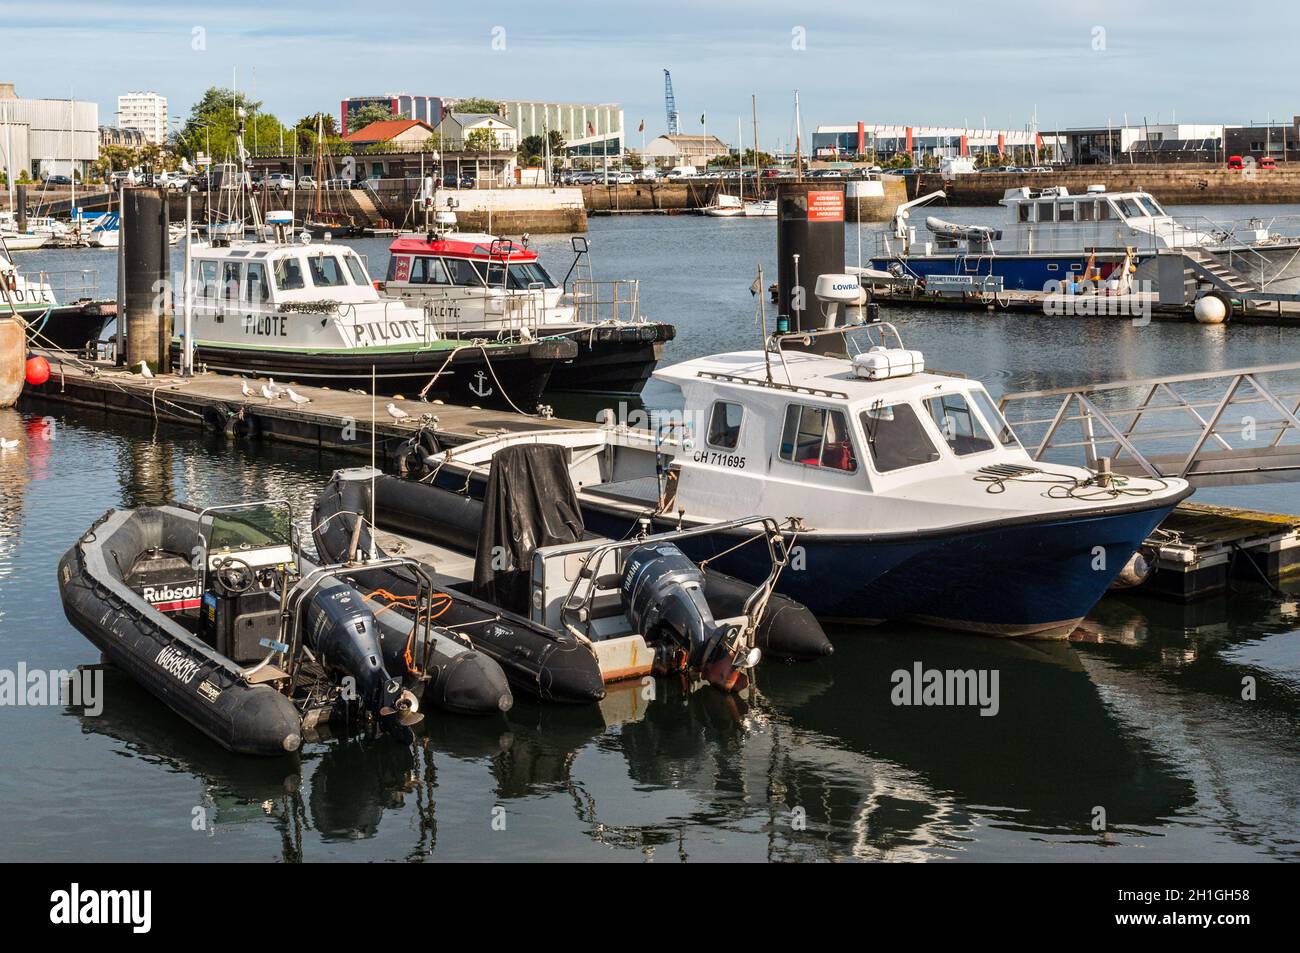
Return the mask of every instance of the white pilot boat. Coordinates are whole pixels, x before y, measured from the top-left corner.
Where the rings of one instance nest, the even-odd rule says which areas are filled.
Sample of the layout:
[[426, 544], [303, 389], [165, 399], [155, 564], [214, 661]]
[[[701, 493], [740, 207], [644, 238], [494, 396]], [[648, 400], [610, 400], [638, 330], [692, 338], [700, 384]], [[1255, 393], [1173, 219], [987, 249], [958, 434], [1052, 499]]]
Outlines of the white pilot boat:
[[671, 324], [649, 321], [639, 311], [639, 283], [635, 280], [596, 281], [591, 278], [586, 238], [572, 238], [575, 259], [562, 283], [555, 280], [527, 244], [487, 234], [455, 231], [455, 213], [439, 210], [432, 228], [423, 233], [401, 235], [391, 244], [387, 278], [379, 285], [384, 296], [422, 309], [440, 336], [452, 340], [525, 341], [558, 338], [574, 343], [577, 354], [553, 368], [548, 390], [618, 394], [638, 394], [676, 331]]
[[1199, 222], [1190, 227], [1176, 220], [1146, 191], [1109, 192], [1099, 184], [1073, 196], [1065, 187], [1007, 189], [1000, 203], [1007, 211], [1002, 227], [954, 223], [930, 215], [925, 222], [926, 236], [909, 223], [910, 210], [945, 195], [940, 190], [897, 207], [889, 234], [881, 236], [870, 267], [924, 280], [934, 276], [999, 277], [1007, 289], [1044, 290], [1072, 277], [1083, 278], [1091, 270], [1105, 280], [1125, 259], [1135, 265], [1137, 280], [1156, 280], [1155, 258], [1161, 250], [1179, 249], [1211, 256], [1257, 285], [1278, 292], [1300, 290], [1300, 240], [1274, 234], [1255, 221], [1239, 229]]
[[[877, 323], [837, 328], [834, 301], [826, 330], [771, 337], [761, 350], [712, 355], [658, 370], [655, 378], [681, 388], [686, 416], [666, 434], [611, 425], [601, 429], [517, 433], [484, 439], [430, 456], [422, 478], [444, 488], [481, 496], [495, 453], [523, 442], [563, 445], [587, 528], [618, 539], [645, 521], [657, 528], [707, 526], [750, 511], [784, 514], [787, 545], [804, 556], [780, 577], [777, 589], [824, 617], [869, 621], [907, 619], [1002, 636], [1065, 637], [1095, 604], [1158, 523], [1191, 490], [1185, 481], [1131, 479], [1031, 459], [978, 381], [926, 371], [922, 354], [905, 348], [892, 325]], [[688, 551], [692, 558], [713, 558], [721, 570], [753, 582], [761, 566], [737, 538], [707, 551]], [[847, 276], [821, 276], [817, 296], [830, 302], [834, 283], [853, 284]]]
[[290, 212], [268, 214], [268, 222], [275, 230], [275, 240], [197, 243], [190, 247], [192, 261], [194, 362], [216, 371], [343, 388], [375, 389], [379, 393], [447, 400], [453, 403], [535, 411], [556, 362], [571, 358], [577, 349], [568, 339], [524, 343], [466, 342], [444, 338], [423, 310], [378, 294], [362, 260], [349, 248], [327, 242], [289, 241]]

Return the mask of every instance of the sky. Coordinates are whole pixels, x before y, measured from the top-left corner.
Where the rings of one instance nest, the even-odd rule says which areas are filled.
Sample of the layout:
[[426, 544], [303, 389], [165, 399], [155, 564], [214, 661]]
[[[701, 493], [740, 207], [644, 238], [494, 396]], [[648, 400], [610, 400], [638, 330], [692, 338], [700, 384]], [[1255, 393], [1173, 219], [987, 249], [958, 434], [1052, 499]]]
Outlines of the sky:
[[666, 131], [662, 69], [670, 68], [684, 133], [700, 132], [700, 113], [707, 114], [707, 131], [733, 141], [739, 116], [749, 140], [750, 94], [757, 95], [761, 142], [768, 148], [793, 140], [795, 90], [799, 90], [804, 134], [818, 125], [868, 122], [1022, 129], [1036, 112], [1040, 130], [1128, 122], [1251, 123], [1290, 118], [1300, 105], [1290, 93], [1300, 5], [1256, 0], [1084, 2], [997, 0], [780, 3], [767, 0], [684, 2], [679, 0], [452, 3], [265, 2], [223, 0], [219, 3], [0, 0], [0, 40], [6, 53], [0, 81], [15, 82], [20, 96], [85, 99], [99, 102], [101, 124], [113, 124], [118, 93], [149, 88], [168, 97], [171, 118], [183, 119], [206, 87], [236, 84], [284, 121], [338, 107], [346, 96], [400, 92], [434, 96], [619, 103], [624, 109], [629, 145], [637, 147], [636, 125], [644, 118], [648, 138]]

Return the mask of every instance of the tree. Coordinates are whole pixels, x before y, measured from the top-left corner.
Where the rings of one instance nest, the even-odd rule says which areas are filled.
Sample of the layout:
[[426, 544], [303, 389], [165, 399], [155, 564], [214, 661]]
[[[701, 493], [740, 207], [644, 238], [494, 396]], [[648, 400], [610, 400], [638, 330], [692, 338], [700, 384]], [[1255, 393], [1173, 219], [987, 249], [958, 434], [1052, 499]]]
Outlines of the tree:
[[251, 151], [256, 144], [259, 152], [270, 148], [278, 151], [282, 125], [272, 113], [261, 113], [261, 102], [249, 100], [244, 93], [212, 86], [194, 106], [184, 126], [175, 138], [174, 147], [177, 153], [191, 159], [201, 152], [207, 152], [209, 156], [218, 159], [235, 156], [235, 134], [239, 123], [238, 110], [244, 110], [246, 127], [245, 134], [246, 147]]
[[525, 137], [521, 140], [517, 151], [520, 163], [527, 166], [535, 166], [543, 162], [546, 149], [546, 139], [541, 135], [536, 134]]
[[354, 111], [350, 111], [348, 115], [348, 132], [353, 133], [373, 123], [393, 119], [391, 109], [376, 103], [372, 103], [361, 107]]
[[500, 102], [488, 98], [474, 97], [456, 101], [453, 105], [454, 112], [461, 113], [480, 113], [499, 114], [501, 110]]
[[119, 145], [101, 145], [99, 158], [95, 164], [95, 171], [102, 177], [107, 177], [111, 172], [129, 170], [139, 162], [136, 151], [127, 146]]
[[338, 126], [332, 114], [318, 113], [305, 116], [296, 123], [294, 131], [298, 138], [298, 150], [300, 154], [309, 154], [315, 151], [319, 126], [324, 135], [323, 150], [327, 153], [343, 151], [343, 142], [338, 131]]
[[464, 147], [466, 151], [486, 151], [499, 149], [497, 138], [493, 130], [485, 128], [471, 130], [465, 138]]

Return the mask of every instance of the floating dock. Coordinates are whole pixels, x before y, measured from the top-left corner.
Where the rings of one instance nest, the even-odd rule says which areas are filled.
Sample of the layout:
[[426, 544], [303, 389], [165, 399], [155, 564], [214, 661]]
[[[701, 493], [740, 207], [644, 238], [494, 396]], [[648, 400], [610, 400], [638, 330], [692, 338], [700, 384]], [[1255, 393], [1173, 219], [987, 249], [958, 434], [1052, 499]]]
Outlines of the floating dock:
[[[187, 378], [174, 374], [158, 374], [151, 379], [107, 361], [88, 361], [59, 351], [35, 351], [50, 361], [51, 377], [43, 386], [25, 388], [24, 396], [184, 425], [224, 431], [231, 436], [261, 438], [369, 457], [372, 430], [380, 461], [387, 460], [403, 442], [424, 426], [434, 433], [442, 447], [455, 446], [497, 433], [544, 428], [597, 427], [596, 422], [583, 422], [383, 396], [376, 397], [351, 391], [293, 384], [294, 391], [310, 401], [298, 405], [285, 396], [272, 400], [260, 396], [246, 397], [241, 392], [241, 378], [208, 372]], [[390, 401], [411, 416], [395, 420], [385, 409]], [[258, 381], [248, 381], [255, 390], [260, 388]]]
[[1155, 557], [1153, 571], [1141, 591], [1186, 600], [1222, 593], [1238, 582], [1260, 583], [1272, 587], [1279, 580], [1300, 570], [1300, 517], [1239, 508], [1184, 502], [1171, 513], [1147, 542]]

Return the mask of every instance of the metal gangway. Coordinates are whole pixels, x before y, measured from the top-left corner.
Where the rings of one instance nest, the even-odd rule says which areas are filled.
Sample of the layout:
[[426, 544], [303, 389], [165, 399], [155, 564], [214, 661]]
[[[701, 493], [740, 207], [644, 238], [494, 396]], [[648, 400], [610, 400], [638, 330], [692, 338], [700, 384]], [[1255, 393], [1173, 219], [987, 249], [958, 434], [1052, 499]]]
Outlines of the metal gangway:
[[1115, 473], [1156, 477], [1180, 477], [1199, 487], [1232, 486], [1300, 480], [1300, 361], [1236, 369], [1118, 381], [1006, 394], [998, 405], [1029, 454], [1037, 461], [1080, 464], [1098, 469], [1106, 461]]

